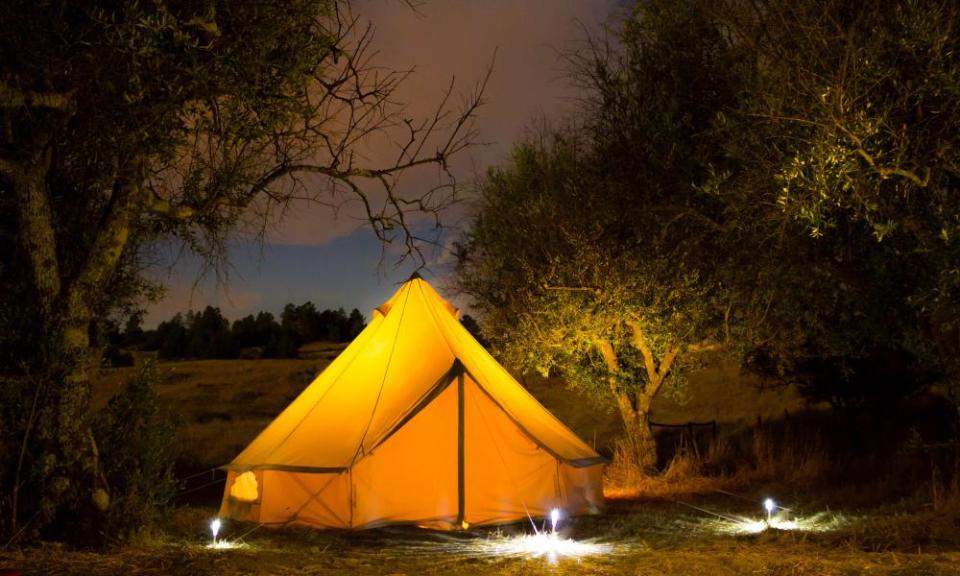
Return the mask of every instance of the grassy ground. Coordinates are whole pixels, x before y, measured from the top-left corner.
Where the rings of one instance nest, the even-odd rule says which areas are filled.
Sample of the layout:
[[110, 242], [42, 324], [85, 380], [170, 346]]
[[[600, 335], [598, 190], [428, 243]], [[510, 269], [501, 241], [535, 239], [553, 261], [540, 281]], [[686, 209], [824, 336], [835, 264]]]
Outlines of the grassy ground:
[[[342, 350], [342, 345], [318, 343], [307, 348], [301, 359], [237, 360], [206, 360], [158, 363], [158, 392], [179, 423], [179, 442], [178, 469], [185, 474], [224, 465], [229, 462], [313, 380], [316, 376]], [[94, 388], [94, 407], [103, 406], [132, 372], [132, 368], [109, 369], [99, 378]]]
[[[223, 486], [203, 474], [187, 483], [178, 507], [163, 528], [105, 552], [80, 551], [49, 543], [15, 550], [0, 550], [0, 569], [15, 568], [26, 574], [100, 575], [117, 574], [310, 574], [471, 574], [682, 574], [686, 575], [767, 574], [821, 575], [872, 574], [960, 574], [960, 496], [943, 505], [922, 496], [888, 505], [865, 504], [837, 489], [819, 493], [807, 486], [768, 483], [784, 470], [754, 465], [755, 475], [704, 477], [688, 459], [677, 458], [662, 476], [610, 500], [604, 515], [565, 520], [561, 536], [602, 545], [603, 553], [578, 559], [503, 552], [512, 537], [530, 532], [529, 524], [460, 533], [438, 533], [405, 527], [358, 532], [320, 531], [298, 528], [269, 529], [227, 522], [222, 537], [241, 544], [236, 549], [210, 549], [208, 528]], [[341, 349], [335, 345], [315, 344], [302, 351], [303, 359], [161, 362], [159, 393], [181, 421], [178, 473], [186, 475], [226, 463], [304, 388]], [[654, 406], [655, 419], [668, 422], [715, 420], [731, 429], [796, 410], [801, 404], [791, 391], [758, 392], [727, 367], [717, 366], [691, 379], [691, 402], [683, 404], [664, 397]], [[558, 383], [530, 377], [523, 382], [551, 410], [588, 441], [604, 449], [619, 432], [615, 414], [563, 389]], [[757, 534], [739, 533], [743, 519], [760, 520], [759, 502], [768, 492], [780, 496], [805, 531], [770, 530]], [[95, 402], [101, 407], [122, 384], [130, 369], [117, 369], [104, 374], [95, 389]], [[792, 468], [803, 468], [803, 458], [784, 462]], [[763, 444], [753, 440], [753, 451], [764, 454]]]
[[[519, 525], [496, 530], [477, 530], [464, 533], [440, 533], [408, 528], [399, 528], [354, 532], [324, 531], [297, 528], [257, 529], [246, 535], [238, 548], [222, 550], [205, 547], [210, 538], [205, 528], [214, 510], [207, 508], [180, 508], [163, 534], [103, 553], [70, 550], [54, 545], [0, 553], [0, 567], [14, 567], [28, 574], [98, 575], [119, 574], [299, 574], [314, 575], [351, 574], [513, 574], [671, 574], [719, 576], [729, 574], [811, 575], [882, 574], [958, 574], [960, 548], [951, 516], [929, 512], [911, 513], [905, 509], [811, 513], [794, 508], [816, 531], [769, 530], [760, 534], [731, 534], [737, 523], [710, 514], [759, 518], [756, 505], [726, 496], [715, 495], [676, 502], [611, 501], [605, 515], [568, 520], [561, 528], [561, 539], [570, 538], [604, 547], [603, 553], [577, 558], [503, 552], [502, 546], [514, 535], [531, 532], [529, 526]], [[224, 538], [232, 542], [255, 526], [226, 524]]]

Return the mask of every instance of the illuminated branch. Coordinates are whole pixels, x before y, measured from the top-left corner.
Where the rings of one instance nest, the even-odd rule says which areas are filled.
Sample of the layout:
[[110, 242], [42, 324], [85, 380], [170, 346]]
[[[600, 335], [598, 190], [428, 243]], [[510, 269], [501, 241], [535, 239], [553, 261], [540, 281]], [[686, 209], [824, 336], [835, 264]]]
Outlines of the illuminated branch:
[[892, 176], [899, 176], [909, 180], [919, 187], [924, 188], [929, 184], [930, 177], [930, 173], [929, 169], [924, 169], [925, 174], [922, 178], [912, 171], [898, 167], [888, 167], [878, 166], [873, 157], [862, 148], [859, 148], [854, 151], [869, 164], [868, 165], [876, 171], [881, 177], [885, 179]]

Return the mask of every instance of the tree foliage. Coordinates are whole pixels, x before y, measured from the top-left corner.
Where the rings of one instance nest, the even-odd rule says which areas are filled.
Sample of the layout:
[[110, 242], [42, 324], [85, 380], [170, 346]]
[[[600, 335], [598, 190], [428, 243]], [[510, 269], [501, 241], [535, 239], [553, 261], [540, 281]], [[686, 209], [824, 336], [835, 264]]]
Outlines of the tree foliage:
[[[102, 473], [112, 490], [114, 503], [109, 509], [104, 526], [93, 525], [85, 527], [92, 530], [103, 530], [102, 534], [87, 534], [89, 541], [95, 543], [102, 539], [113, 541], [124, 540], [139, 530], [155, 526], [159, 518], [160, 510], [173, 499], [180, 486], [173, 473], [173, 452], [175, 448], [176, 426], [173, 417], [159, 406], [157, 395], [153, 388], [157, 380], [153, 364], [147, 364], [131, 378], [111, 401], [95, 423], [94, 430], [101, 451], [103, 466]], [[74, 521], [78, 529], [90, 520], [81, 516]]]
[[262, 312], [236, 320], [231, 324], [216, 307], [209, 306], [199, 312], [178, 313], [168, 320], [161, 322], [155, 330], [143, 332], [137, 340], [127, 333], [114, 335], [118, 344], [122, 342], [131, 348], [147, 351], [157, 350], [160, 359], [215, 358], [234, 358], [243, 357], [280, 358], [296, 357], [301, 346], [312, 341], [350, 342], [366, 327], [365, 318], [356, 308], [349, 315], [342, 309], [318, 311], [312, 302], [299, 305], [289, 304], [285, 306], [279, 323], [270, 312]]
[[[3, 292], [20, 306], [2, 305], [0, 339], [21, 341], [4, 372], [46, 374], [37, 447], [28, 467], [40, 467], [38, 500], [12, 513], [14, 531], [21, 516], [39, 508], [36, 525], [49, 525], [70, 509], [62, 503], [88, 501], [90, 494], [110, 489], [92, 476], [98, 452], [89, 432], [89, 382], [98, 321], [146, 292], [139, 272], [147, 256], [141, 249], [151, 240], [176, 238], [213, 263], [222, 261], [229, 232], [242, 225], [263, 228], [295, 200], [335, 205], [358, 200], [375, 234], [384, 242], [400, 241], [409, 255], [418, 255], [418, 241], [408, 220], [412, 211], [435, 218], [451, 198], [454, 180], [447, 168], [449, 158], [471, 143], [470, 119], [479, 102], [479, 93], [465, 99], [462, 110], [450, 110], [447, 93], [431, 117], [410, 119], [394, 96], [405, 74], [376, 67], [369, 49], [372, 32], [339, 0], [290, 0], [269, 4], [240, 1], [77, 2], [16, 0], [0, 4], [0, 212]], [[399, 178], [406, 170], [427, 165], [439, 168], [436, 187], [410, 195], [399, 192]], [[361, 154], [360, 144], [377, 133], [396, 145], [391, 161], [376, 165]]]
[[672, 372], [676, 392], [682, 388], [682, 368], [696, 362], [697, 350], [717, 344], [723, 315], [721, 291], [699, 282], [699, 272], [677, 257], [687, 248], [655, 225], [639, 227], [634, 219], [647, 221], [638, 208], [643, 202], [617, 194], [630, 188], [610, 178], [575, 132], [569, 130], [516, 146], [511, 167], [491, 172], [482, 185], [482, 203], [461, 259], [459, 281], [483, 316], [491, 342], [506, 361], [520, 368], [563, 374], [571, 385], [615, 400], [633, 444], [623, 449], [644, 467], [652, 466], [655, 456], [647, 422], [651, 402]]
[[[958, 134], [960, 95], [957, 27], [960, 16], [954, 3], [934, 1], [852, 4], [833, 1], [802, 3], [761, 2], [753, 9], [726, 1], [717, 7], [717, 25], [727, 27], [739, 40], [750, 45], [754, 66], [750, 90], [733, 109], [728, 148], [740, 169], [721, 188], [752, 190], [776, 202], [781, 227], [799, 226], [812, 240], [793, 238], [783, 245], [791, 260], [806, 265], [809, 279], [798, 282], [799, 274], [778, 275], [796, 289], [779, 298], [778, 328], [793, 318], [801, 320], [802, 334], [791, 340], [773, 339], [767, 344], [780, 349], [780, 373], [805, 372], [799, 365], [828, 359], [833, 365], [859, 365], [865, 374], [891, 353], [908, 364], [910, 373], [955, 372], [956, 311], [957, 221]], [[930, 376], [904, 379], [899, 393], [905, 393]], [[882, 397], [884, 386], [872, 386], [848, 399], [875, 391]], [[820, 396], [832, 394], [829, 385], [816, 387]], [[848, 378], [835, 378], [839, 389]]]
[[674, 2], [639, 0], [611, 39], [588, 39], [586, 48], [570, 54], [575, 79], [586, 92], [573, 124], [518, 142], [507, 166], [490, 172], [480, 185], [480, 201], [460, 255], [459, 285], [472, 297], [498, 353], [521, 368], [560, 371], [571, 384], [603, 394], [631, 391], [617, 401], [630, 436], [630, 418], [639, 420], [660, 367], [679, 385], [683, 368], [705, 348], [720, 348], [770, 378], [798, 384], [810, 400], [860, 408], [886, 405], [932, 381], [942, 370], [955, 371], [957, 168], [958, 86], [957, 7], [938, 0], [892, 3], [749, 1]]

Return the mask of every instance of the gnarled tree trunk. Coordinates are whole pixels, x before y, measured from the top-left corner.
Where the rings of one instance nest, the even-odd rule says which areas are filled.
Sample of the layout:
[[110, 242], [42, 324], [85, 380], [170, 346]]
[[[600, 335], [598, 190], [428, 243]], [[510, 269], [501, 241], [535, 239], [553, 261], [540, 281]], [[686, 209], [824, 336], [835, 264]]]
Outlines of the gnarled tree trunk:
[[629, 475], [647, 475], [656, 469], [657, 461], [656, 443], [650, 424], [650, 412], [653, 400], [659, 392], [679, 351], [679, 346], [671, 347], [661, 361], [657, 362], [640, 326], [635, 322], [629, 322], [632, 333], [631, 344], [639, 350], [644, 358], [647, 380], [644, 386], [631, 397], [618, 375], [620, 368], [618, 358], [610, 341], [601, 341], [598, 345], [608, 370], [608, 385], [617, 400], [618, 408], [624, 428], [624, 435], [618, 445], [615, 466], [621, 468]]
[[51, 153], [48, 145], [17, 163], [8, 162], [2, 167], [11, 183], [17, 200], [20, 241], [30, 269], [44, 337], [37, 359], [39, 375], [46, 383], [34, 435], [42, 449], [38, 470], [41, 482], [40, 508], [36, 520], [38, 527], [53, 521], [65, 509], [90, 506], [105, 511], [109, 504], [109, 497], [99, 468], [98, 455], [89, 420], [91, 367], [89, 331], [95, 310], [119, 263], [137, 212], [142, 174], [137, 166], [127, 172], [126, 178], [115, 183], [98, 232], [73, 274], [65, 278], [66, 267], [59, 260], [58, 243], [47, 182]]
[[620, 413], [624, 428], [624, 434], [618, 445], [616, 465], [627, 470], [633, 470], [641, 474], [646, 474], [655, 470], [657, 463], [657, 455], [656, 442], [650, 426], [649, 413], [649, 406], [643, 407], [638, 405], [635, 409], [633, 404], [625, 394], [621, 394], [618, 403]]

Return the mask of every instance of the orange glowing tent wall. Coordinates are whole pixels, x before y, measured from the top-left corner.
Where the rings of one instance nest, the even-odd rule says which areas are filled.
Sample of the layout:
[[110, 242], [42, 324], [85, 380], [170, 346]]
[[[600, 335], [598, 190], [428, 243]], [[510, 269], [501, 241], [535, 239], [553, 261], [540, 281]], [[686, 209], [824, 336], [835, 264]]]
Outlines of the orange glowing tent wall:
[[428, 283], [416, 275], [375, 311], [369, 326], [268, 427], [227, 466], [227, 481], [220, 516], [269, 524], [297, 524], [335, 528], [362, 528], [401, 523], [444, 529], [509, 522], [530, 516], [541, 517], [557, 506], [567, 515], [597, 512], [602, 504], [602, 457], [552, 415], [479, 345], [457, 320], [458, 311], [438, 295]]

